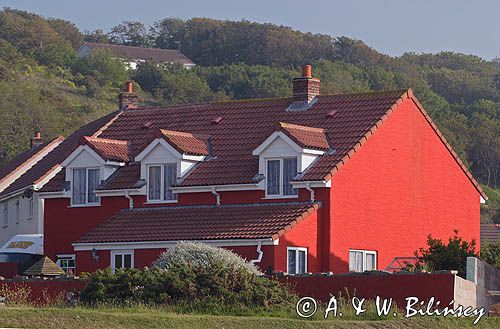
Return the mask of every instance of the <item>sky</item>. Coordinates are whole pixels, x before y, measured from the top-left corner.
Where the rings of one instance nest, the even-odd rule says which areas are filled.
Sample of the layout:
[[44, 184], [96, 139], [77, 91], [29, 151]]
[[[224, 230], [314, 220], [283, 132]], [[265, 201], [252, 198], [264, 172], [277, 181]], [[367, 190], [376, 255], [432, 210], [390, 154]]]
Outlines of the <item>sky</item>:
[[441, 51], [452, 51], [477, 55], [488, 60], [500, 56], [500, 0], [316, 0], [139, 0], [81, 0], [0, 0], [0, 7], [8, 7], [30, 11], [46, 17], [62, 18], [73, 22], [84, 32], [100, 28], [105, 31], [125, 20], [140, 21], [148, 25], [165, 17], [176, 17], [187, 19], [194, 17], [206, 17], [220, 19], [239, 20], [244, 19], [257, 22], [290, 26], [301, 31], [351, 37], [361, 40], [381, 52], [394, 56], [399, 56], [405, 52], [434, 53]]

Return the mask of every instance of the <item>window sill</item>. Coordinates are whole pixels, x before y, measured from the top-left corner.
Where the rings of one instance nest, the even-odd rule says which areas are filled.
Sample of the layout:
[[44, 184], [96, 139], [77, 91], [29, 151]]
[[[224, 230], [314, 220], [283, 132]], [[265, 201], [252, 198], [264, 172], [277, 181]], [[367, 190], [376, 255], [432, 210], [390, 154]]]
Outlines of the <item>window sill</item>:
[[66, 208], [77, 208], [94, 207], [99, 207], [102, 205], [100, 204], [83, 204], [79, 205], [71, 205]]
[[151, 205], [168, 204], [173, 204], [178, 203], [178, 200], [163, 200], [161, 201], [149, 201], [142, 203], [145, 205]]
[[288, 195], [284, 196], [282, 195], [279, 195], [275, 196], [266, 196], [263, 198], [262, 198], [263, 200], [274, 199], [296, 199], [300, 196], [296, 195]]

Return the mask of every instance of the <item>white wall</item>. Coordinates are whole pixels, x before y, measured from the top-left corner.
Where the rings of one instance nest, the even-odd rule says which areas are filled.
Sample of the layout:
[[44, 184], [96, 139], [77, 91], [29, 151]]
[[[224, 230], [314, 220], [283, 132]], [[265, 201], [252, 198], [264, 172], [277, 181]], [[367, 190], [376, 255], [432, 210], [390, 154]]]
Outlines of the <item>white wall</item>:
[[[33, 193], [33, 217], [29, 216], [29, 198], [23, 198], [22, 195], [15, 196], [0, 202], [0, 245], [2, 245], [14, 236], [20, 234], [43, 234], [43, 200], [39, 198], [37, 193]], [[8, 207], [8, 225], [4, 227], [3, 214], [3, 210], [6, 203]], [[19, 219], [17, 222], [16, 213], [16, 201], [19, 200]]]

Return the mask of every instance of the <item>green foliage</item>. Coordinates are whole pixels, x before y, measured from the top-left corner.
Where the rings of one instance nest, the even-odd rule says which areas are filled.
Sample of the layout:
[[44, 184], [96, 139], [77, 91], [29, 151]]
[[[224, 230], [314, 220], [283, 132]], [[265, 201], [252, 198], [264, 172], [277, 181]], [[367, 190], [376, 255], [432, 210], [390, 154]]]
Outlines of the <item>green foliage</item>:
[[224, 305], [256, 307], [287, 304], [294, 301], [295, 296], [276, 281], [257, 275], [256, 269], [232, 252], [203, 245], [183, 243], [172, 248], [161, 256], [152, 269], [117, 270], [114, 274], [110, 269], [100, 270], [87, 276], [88, 284], [82, 292], [82, 301], [89, 304], [147, 304], [202, 305]]
[[457, 270], [459, 276], [465, 278], [466, 270], [467, 257], [479, 257], [475, 250], [476, 243], [473, 239], [470, 243], [458, 236], [458, 231], [454, 231], [454, 236], [449, 239], [447, 244], [440, 239], [436, 239], [429, 235], [427, 240], [428, 248], [420, 248], [415, 254], [418, 258], [420, 262], [426, 264], [426, 266], [434, 271], [445, 270]]
[[488, 244], [481, 246], [481, 252], [480, 254], [482, 259], [486, 262], [499, 269], [500, 269], [500, 242]]
[[88, 57], [80, 58], [74, 62], [72, 69], [75, 74], [80, 74], [84, 76], [91, 77], [101, 86], [106, 87], [118, 87], [122, 86], [128, 77], [128, 74], [123, 62], [119, 59], [112, 56], [111, 52], [104, 50], [94, 50]]

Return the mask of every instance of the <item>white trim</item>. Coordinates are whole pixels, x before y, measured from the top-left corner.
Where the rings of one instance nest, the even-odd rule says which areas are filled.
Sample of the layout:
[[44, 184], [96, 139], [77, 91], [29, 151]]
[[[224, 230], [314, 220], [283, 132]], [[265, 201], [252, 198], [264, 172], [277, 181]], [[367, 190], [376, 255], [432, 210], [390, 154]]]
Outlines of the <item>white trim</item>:
[[295, 188], [307, 188], [308, 186], [312, 188], [318, 188], [327, 187], [331, 187], [331, 180], [326, 181], [324, 180], [320, 181], [291, 181], [292, 186]]
[[485, 204], [486, 202], [486, 201], [481, 195], [480, 198], [480, 202], [481, 204]]
[[107, 190], [96, 190], [96, 195], [101, 196], [99, 197], [116, 196], [124, 196], [128, 193], [130, 195], [141, 195], [145, 194], [140, 190], [143, 188], [137, 188], [135, 189], [127, 189]]
[[[366, 259], [367, 259], [366, 255], [374, 255], [375, 259], [374, 264], [375, 268], [369, 270], [377, 270], [378, 268], [378, 258], [377, 251], [373, 250], [355, 249], [349, 249], [348, 266], [350, 267], [350, 253], [353, 252], [361, 252], [362, 254], [362, 269], [361, 273], [367, 270]], [[351, 270], [349, 267], [349, 272], [356, 272]]]
[[[166, 178], [165, 176], [166, 170], [166, 166], [171, 165], [176, 165], [176, 176], [174, 181], [174, 185], [177, 182], [180, 169], [180, 165], [179, 162], [167, 162], [165, 163], [149, 163], [145, 166], [146, 170], [146, 204], [150, 204], [173, 203], [178, 203], [177, 197], [174, 199], [165, 199], [166, 194], [165, 187], [165, 182]], [[160, 199], [150, 199], [149, 192], [149, 169], [152, 167], [160, 167]], [[172, 193], [176, 195], [176, 194], [172, 189]]]
[[53, 168], [51, 172], [45, 174], [45, 178], [44, 176], [38, 183], [34, 184], [33, 188], [34, 190], [38, 190], [40, 189], [49, 181], [61, 171], [64, 168], [60, 165], [54, 168]]
[[89, 153], [100, 165], [104, 165], [105, 163], [104, 159], [103, 159], [92, 149], [89, 146], [85, 145], [80, 145], [77, 149], [70, 154], [59, 166], [66, 167], [78, 157], [81, 153], [85, 151]]
[[141, 152], [135, 157], [135, 161], [142, 161], [156, 146], [160, 144], [164, 147], [177, 158], [180, 159], [182, 158], [182, 154], [179, 152], [166, 141], [162, 138], [156, 138]]
[[188, 193], [207, 192], [211, 193], [214, 188], [219, 192], [232, 191], [260, 190], [258, 187], [258, 183], [249, 183], [247, 184], [232, 184], [218, 185], [196, 186], [182, 186], [172, 187], [172, 190], [176, 193]]
[[[131, 267], [129, 268], [133, 269], [134, 267], [134, 250], [112, 250], [110, 254], [110, 266], [113, 271], [116, 270], [115, 257], [117, 255], [121, 255], [122, 257], [126, 255], [130, 255], [131, 257]], [[122, 262], [123, 264], [123, 260], [122, 258]]]
[[[74, 251], [90, 251], [94, 249], [99, 250], [124, 250], [147, 249], [168, 249], [182, 241], [146, 241], [144, 242], [120, 242], [98, 243], [73, 243]], [[279, 245], [279, 239], [273, 240], [269, 238], [267, 239], [239, 239], [217, 240], [184, 240], [187, 241], [197, 243], [204, 243], [219, 247], [240, 246], [256, 246], [260, 241], [262, 245]]]
[[[287, 258], [286, 273], [286, 274], [291, 275], [304, 274], [308, 272], [308, 248], [306, 247], [287, 247], [286, 260]], [[296, 256], [295, 263], [295, 274], [289, 274], [288, 271], [289, 265], [288, 252], [290, 251], [294, 251]], [[304, 251], [305, 253], [305, 268], [303, 273], [299, 273], [299, 259], [298, 255], [299, 251]]]

